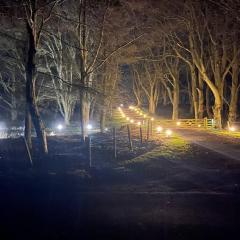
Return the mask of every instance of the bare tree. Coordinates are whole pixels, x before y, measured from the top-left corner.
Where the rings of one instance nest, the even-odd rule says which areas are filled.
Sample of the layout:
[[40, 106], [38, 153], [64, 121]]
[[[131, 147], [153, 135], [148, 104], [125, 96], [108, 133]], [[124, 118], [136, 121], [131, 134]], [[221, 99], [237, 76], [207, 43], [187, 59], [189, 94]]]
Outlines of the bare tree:
[[65, 44], [65, 42], [70, 42], [70, 37], [68, 37], [63, 33], [58, 30], [56, 34], [49, 34], [43, 38], [44, 42], [42, 45], [41, 53], [44, 56], [45, 60], [42, 68], [37, 70], [49, 75], [51, 82], [50, 86], [53, 90], [53, 95], [50, 96], [52, 100], [56, 101], [59, 110], [64, 119], [66, 125], [70, 125], [70, 120], [74, 110], [78, 97], [76, 86], [76, 72], [78, 67], [76, 57], [76, 49], [72, 47]]
[[25, 9], [26, 21], [26, 25], [28, 41], [28, 48], [26, 68], [26, 109], [25, 132], [25, 136], [30, 147], [31, 145], [31, 122], [32, 120], [40, 144], [40, 148], [42, 153], [48, 153], [46, 134], [44, 129], [44, 125], [40, 117], [39, 111], [36, 102], [36, 78], [37, 74], [36, 67], [36, 55], [39, 45], [43, 27], [51, 18], [51, 14], [54, 8], [59, 1], [58, 0], [47, 2], [40, 2], [40, 3], [35, 0], [27, 1], [23, 0], [23, 5]]

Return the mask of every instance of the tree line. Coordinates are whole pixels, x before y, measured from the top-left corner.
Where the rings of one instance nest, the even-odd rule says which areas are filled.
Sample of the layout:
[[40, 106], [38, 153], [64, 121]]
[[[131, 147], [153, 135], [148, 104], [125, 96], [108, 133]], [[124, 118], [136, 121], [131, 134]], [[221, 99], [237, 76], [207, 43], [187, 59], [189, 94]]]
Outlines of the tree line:
[[[237, 120], [240, 81], [239, 80], [240, 51], [239, 44], [239, 17], [240, 4], [232, 0], [224, 1], [204, 0], [171, 1], [115, 0], [110, 1], [78, 0], [18, 0], [10, 2], [6, 1], [0, 5], [1, 20], [0, 35], [0, 54], [1, 58], [0, 81], [1, 92], [0, 99], [0, 107], [10, 112], [12, 120], [17, 119], [20, 112], [24, 112], [25, 124], [25, 136], [31, 150], [31, 131], [34, 127], [39, 140], [42, 152], [48, 153], [45, 127], [40, 114], [47, 110], [56, 109], [63, 117], [67, 126], [78, 107], [83, 140], [87, 135], [87, 126], [93, 111], [97, 111], [102, 132], [105, 127], [105, 121], [110, 109], [127, 95], [124, 91], [129, 90], [132, 94], [131, 100], [135, 102], [138, 106], [147, 105], [149, 112], [153, 114], [164, 105], [172, 105], [172, 119], [178, 119], [180, 105], [187, 102], [194, 118], [202, 118], [206, 116], [214, 119], [217, 127], [222, 128], [224, 121], [228, 120], [230, 124]], [[124, 65], [130, 70], [124, 86], [121, 86], [124, 73]]]

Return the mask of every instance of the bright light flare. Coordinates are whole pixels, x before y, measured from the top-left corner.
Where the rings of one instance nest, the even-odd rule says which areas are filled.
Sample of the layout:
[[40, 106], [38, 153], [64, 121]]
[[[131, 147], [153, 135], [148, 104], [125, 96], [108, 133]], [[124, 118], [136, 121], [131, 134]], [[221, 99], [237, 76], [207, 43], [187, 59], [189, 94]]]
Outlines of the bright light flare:
[[154, 121], [154, 118], [152, 116], [151, 121]]
[[62, 124], [58, 124], [57, 127], [57, 129], [61, 131], [63, 129], [63, 125]]
[[182, 125], [181, 124], [181, 122], [179, 121], [175, 124], [178, 126]]
[[134, 123], [134, 120], [132, 119], [131, 118], [130, 123]]
[[123, 107], [125, 105], [121, 104], [120, 103], [120, 107]]
[[0, 122], [0, 130], [5, 130], [7, 128], [5, 123], [4, 122]]
[[166, 131], [166, 136], [169, 137], [172, 135], [172, 130], [168, 129]]
[[88, 130], [90, 130], [94, 127], [90, 124], [88, 124], [87, 127]]
[[160, 126], [157, 127], [157, 132], [159, 133], [163, 131], [163, 128]]
[[131, 118], [127, 117], [126, 120], [129, 121], [130, 119]]
[[201, 124], [198, 124], [199, 129], [201, 126]]
[[237, 130], [236, 129], [234, 126], [230, 126], [232, 127], [229, 127], [229, 131], [233, 132]]
[[139, 127], [141, 124], [140, 120], [137, 124]]

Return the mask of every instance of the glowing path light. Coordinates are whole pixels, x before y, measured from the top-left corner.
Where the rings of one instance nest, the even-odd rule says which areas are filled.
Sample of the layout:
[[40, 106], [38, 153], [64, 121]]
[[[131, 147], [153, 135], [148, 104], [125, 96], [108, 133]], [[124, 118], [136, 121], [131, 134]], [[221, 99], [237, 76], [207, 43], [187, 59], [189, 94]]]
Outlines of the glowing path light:
[[57, 127], [57, 129], [61, 131], [63, 129], [63, 125], [62, 124], [58, 124]]
[[90, 124], [88, 124], [87, 127], [88, 130], [90, 130], [94, 127]]
[[232, 127], [229, 127], [229, 131], [233, 132], [237, 130], [236, 129], [234, 126], [230, 126]]
[[[121, 103], [120, 107], [116, 108], [120, 111], [122, 117], [124, 118], [131, 123], [136, 123], [136, 125], [141, 126], [143, 124], [145, 123], [140, 121], [137, 122], [137, 120], [132, 119], [124, 113], [123, 109], [121, 107], [123, 106]], [[145, 118], [147, 118], [147, 115], [139, 109], [138, 108], [131, 105], [127, 108], [134, 111], [141, 116]], [[155, 118], [151, 118], [151, 121], [155, 120], [153, 119]]]
[[181, 124], [181, 122], [179, 121], [175, 124], [178, 126], [182, 125]]
[[165, 132], [167, 137], [170, 137], [172, 134], [172, 130], [168, 129], [167, 128], [166, 132]]
[[157, 132], [159, 133], [163, 131], [163, 128], [160, 126], [157, 127]]

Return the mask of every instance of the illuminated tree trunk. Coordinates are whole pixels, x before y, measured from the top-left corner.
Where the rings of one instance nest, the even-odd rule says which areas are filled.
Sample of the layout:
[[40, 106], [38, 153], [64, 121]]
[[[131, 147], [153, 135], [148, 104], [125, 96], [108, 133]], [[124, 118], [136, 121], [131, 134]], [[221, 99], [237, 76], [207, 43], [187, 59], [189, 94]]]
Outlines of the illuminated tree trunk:
[[237, 107], [239, 92], [239, 67], [237, 63], [234, 63], [232, 67], [232, 77], [231, 94], [231, 98], [229, 108], [228, 120], [231, 125], [232, 123], [232, 122], [236, 121], [237, 113]]
[[203, 118], [204, 110], [204, 101], [203, 86], [203, 81], [201, 76], [199, 72], [198, 77], [199, 86], [198, 89], [198, 118], [202, 119]]
[[222, 109], [222, 101], [221, 96], [218, 89], [211, 81], [207, 76], [205, 72], [203, 72], [203, 77], [206, 79], [204, 79], [208, 85], [212, 92], [214, 96], [214, 101], [213, 112], [215, 123], [217, 128], [221, 129], [222, 127], [222, 117], [221, 113]]
[[188, 91], [189, 105], [189, 113], [192, 115], [194, 111], [193, 97], [192, 94], [192, 85], [189, 80], [188, 77], [188, 72], [187, 75], [187, 83]]
[[174, 80], [173, 95], [173, 103], [172, 118], [173, 120], [177, 120], [179, 116], [178, 117], [179, 113], [179, 86], [178, 75], [176, 80], [176, 77]]
[[87, 91], [83, 91], [81, 94], [80, 101], [80, 106], [81, 118], [81, 122], [82, 138], [84, 142], [85, 140], [88, 135], [88, 131], [87, 127], [89, 123], [90, 109], [90, 103], [91, 103], [90, 99], [90, 95]]
[[71, 125], [70, 124], [70, 119], [71, 117], [68, 112], [65, 112], [64, 117], [64, 124], [67, 126]]
[[191, 90], [192, 94], [192, 99], [193, 103], [194, 113], [195, 119], [198, 119], [198, 108], [197, 91], [197, 78], [196, 73], [195, 66], [191, 65], [190, 67], [191, 73], [192, 86]]
[[148, 110], [150, 114], [155, 114], [156, 110], [156, 104], [154, 99], [152, 95], [149, 99], [149, 106]]
[[[203, 79], [206, 83], [212, 92], [214, 97], [214, 105], [213, 109], [215, 124], [216, 127], [220, 129], [222, 128], [222, 117], [221, 113], [222, 109], [222, 103], [221, 92], [219, 91], [219, 87], [212, 82], [212, 81], [208, 76], [203, 60], [201, 56], [198, 55], [200, 54], [196, 51], [194, 43], [194, 35], [190, 34], [189, 36], [189, 40], [192, 58], [194, 63], [198, 69]], [[217, 80], [216, 78], [215, 81]]]
[[212, 114], [210, 104], [210, 90], [208, 86], [206, 89], [206, 109], [208, 118], [212, 118], [213, 117]]

